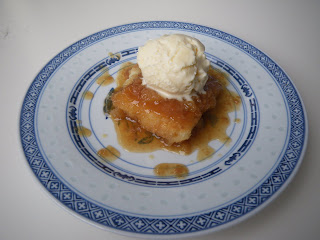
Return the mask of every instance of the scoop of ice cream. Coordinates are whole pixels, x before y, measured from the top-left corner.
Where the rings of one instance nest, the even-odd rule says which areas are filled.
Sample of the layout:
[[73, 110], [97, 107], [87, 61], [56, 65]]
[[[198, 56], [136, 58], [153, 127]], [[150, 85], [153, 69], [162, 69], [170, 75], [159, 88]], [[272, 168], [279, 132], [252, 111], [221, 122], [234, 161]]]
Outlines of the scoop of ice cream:
[[143, 78], [143, 84], [152, 89], [158, 92], [161, 96], [172, 99], [172, 98], [180, 100], [185, 99], [190, 100], [193, 95], [204, 92], [204, 86], [208, 78], [207, 72], [209, 68], [210, 63], [206, 58], [204, 53], [205, 47], [199, 40], [182, 34], [175, 34], [171, 35], [165, 35], [157, 39], [147, 41], [147, 43], [142, 47], [140, 47], [137, 56], [138, 64], [141, 70]]

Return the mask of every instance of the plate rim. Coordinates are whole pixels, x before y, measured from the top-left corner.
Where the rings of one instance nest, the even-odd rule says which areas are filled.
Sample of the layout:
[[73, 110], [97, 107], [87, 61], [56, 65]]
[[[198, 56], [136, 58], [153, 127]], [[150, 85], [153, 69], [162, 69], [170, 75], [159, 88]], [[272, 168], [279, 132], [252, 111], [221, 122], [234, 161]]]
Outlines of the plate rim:
[[[304, 131], [302, 134], [304, 138], [302, 143], [303, 147], [301, 149], [299, 158], [297, 158], [296, 163], [288, 178], [284, 180], [279, 188], [265, 201], [258, 205], [252, 210], [246, 213], [229, 222], [224, 223], [220, 225], [202, 230], [201, 229], [194, 232], [181, 232], [174, 234], [152, 233], [153, 237], [159, 238], [157, 237], [175, 238], [184, 236], [187, 237], [194, 236], [220, 230], [228, 227], [243, 221], [260, 211], [278, 197], [291, 182], [298, 170], [303, 160], [308, 144], [308, 119], [306, 109], [300, 94], [292, 81], [284, 70], [266, 54], [251, 44], [233, 35], [214, 28], [192, 23], [175, 21], [145, 21], [141, 22], [137, 22], [120, 25], [103, 30], [92, 34], [72, 44], [65, 48], [47, 62], [32, 81], [23, 99], [23, 102], [21, 106], [19, 121], [19, 127], [21, 146], [27, 161], [28, 166], [33, 170], [27, 153], [27, 149], [25, 149], [25, 144], [22, 125], [23, 121], [24, 108], [26, 105], [26, 99], [37, 79], [41, 79], [41, 74], [51, 62], [68, 49], [70, 49], [78, 43], [85, 40], [93, 37], [110, 30], [110, 31], [140, 24], [154, 24], [143, 29], [139, 28], [137, 29], [138, 31], [159, 29], [166, 29], [158, 25], [165, 24], [180, 24], [190, 26], [196, 26], [208, 30], [217, 31], [223, 34], [239, 40], [241, 42], [247, 44], [263, 54], [269, 60], [275, 64], [286, 77], [296, 94], [301, 105], [302, 115], [304, 118]], [[34, 171], [33, 172], [33, 176], [38, 179], [40, 184], [46, 191], [52, 199], [71, 214], [76, 216], [90, 224], [104, 229], [124, 235], [128, 235], [132, 236], [133, 234], [140, 237], [150, 237], [150, 234], [145, 233], [125, 231], [118, 228], [114, 228], [102, 224], [91, 219], [84, 218], [80, 213], [67, 206], [56, 197], [48, 189]], [[171, 29], [183, 30], [180, 26]], [[134, 32], [126, 29], [123, 33], [130, 32]], [[110, 37], [118, 35], [119, 34], [111, 34]], [[49, 79], [44, 78], [44, 83]], [[67, 59], [73, 55], [73, 53], [66, 58]], [[87, 48], [91, 44], [85, 45]], [[36, 100], [35, 105], [39, 104]], [[273, 172], [267, 177], [268, 178], [271, 176]], [[256, 188], [257, 190], [263, 183]], [[102, 39], [106, 39], [103, 35]], [[92, 44], [97, 41], [95, 39]], [[77, 49], [74, 53], [78, 52]], [[279, 166], [281, 159], [279, 163], [277, 166]], [[64, 59], [61, 63], [65, 61]], [[52, 72], [48, 75], [50, 76]], [[32, 122], [34, 123], [34, 118]]]

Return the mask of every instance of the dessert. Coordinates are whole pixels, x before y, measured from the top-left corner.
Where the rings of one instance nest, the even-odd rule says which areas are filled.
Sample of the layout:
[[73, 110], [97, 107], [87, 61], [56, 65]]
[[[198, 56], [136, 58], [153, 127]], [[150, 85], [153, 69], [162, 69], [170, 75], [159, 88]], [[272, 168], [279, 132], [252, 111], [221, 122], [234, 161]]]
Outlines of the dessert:
[[142, 128], [160, 137], [169, 145], [189, 139], [194, 128], [200, 120], [203, 113], [216, 106], [216, 98], [221, 90], [221, 86], [219, 82], [208, 76], [209, 62], [205, 58], [203, 45], [197, 40], [183, 35], [172, 35], [162, 37], [158, 41], [154, 40], [149, 41], [145, 46], [139, 49], [138, 58], [138, 64], [132, 67], [127, 80], [123, 83], [123, 87], [117, 90], [112, 96], [112, 102], [115, 109], [121, 110], [131, 119], [139, 123]]
[[138, 58], [138, 64], [127, 62], [122, 65], [116, 79], [117, 88], [111, 90], [105, 100], [104, 110], [113, 120], [119, 143], [128, 151], [137, 152], [151, 152], [159, 149], [163, 149], [185, 155], [199, 149], [197, 159], [202, 160], [213, 154], [215, 150], [207, 144], [211, 141], [218, 140], [225, 143], [231, 140], [225, 132], [230, 123], [228, 113], [233, 111], [240, 103], [240, 97], [227, 89], [228, 82], [226, 74], [210, 66], [204, 55], [204, 47], [199, 41], [184, 35], [164, 36], [157, 40], [151, 40], [151, 46], [147, 44], [139, 49]]

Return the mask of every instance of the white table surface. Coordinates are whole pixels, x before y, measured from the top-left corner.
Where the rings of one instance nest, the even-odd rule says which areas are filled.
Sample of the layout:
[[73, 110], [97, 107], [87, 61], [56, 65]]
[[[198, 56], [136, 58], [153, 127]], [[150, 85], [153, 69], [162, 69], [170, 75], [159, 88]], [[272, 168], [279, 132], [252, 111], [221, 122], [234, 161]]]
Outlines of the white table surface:
[[0, 64], [1, 88], [0, 92], [1, 120], [1, 153], [0, 182], [1, 189], [0, 208], [0, 239], [105, 239], [133, 239], [102, 230], [76, 218], [56, 204], [42, 188], [28, 166], [20, 146], [19, 125], [20, 108], [27, 89], [40, 69], [56, 54], [79, 39], [106, 28], [132, 22], [154, 20], [169, 20], [184, 21], [209, 26], [232, 34], [254, 45], [266, 53], [286, 71], [298, 89], [304, 101], [308, 113], [309, 123], [309, 141], [304, 160], [297, 174], [289, 186], [278, 198], [256, 215], [231, 228], [198, 238], [203, 240], [212, 239], [220, 240], [239, 239], [319, 239], [320, 229], [320, 169], [319, 148], [320, 136], [318, 123], [320, 118], [319, 78], [320, 62], [320, 1], [206, 1], [202, 0], [184, 1], [165, 0], [157, 1], [34, 1], [19, 1], [1, 0], [0, 5]]

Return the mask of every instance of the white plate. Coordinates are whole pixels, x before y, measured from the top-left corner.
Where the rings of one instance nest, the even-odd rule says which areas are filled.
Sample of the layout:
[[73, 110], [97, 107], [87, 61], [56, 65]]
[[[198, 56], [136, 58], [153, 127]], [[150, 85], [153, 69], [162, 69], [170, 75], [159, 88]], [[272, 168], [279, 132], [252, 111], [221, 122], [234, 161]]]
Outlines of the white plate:
[[[196, 235], [214, 231], [229, 226], [246, 218], [268, 204], [291, 180], [302, 160], [307, 141], [307, 118], [302, 101], [295, 87], [283, 70], [264, 53], [241, 39], [212, 28], [188, 23], [160, 21], [135, 23], [111, 28], [87, 37], [73, 44], [54, 57], [38, 74], [29, 88], [22, 106], [20, 124], [21, 139], [26, 158], [36, 177], [52, 196], [68, 209], [82, 218], [103, 228], [123, 234], [150, 237], [171, 237]], [[232, 142], [228, 146], [215, 140], [211, 144], [217, 151], [209, 159], [200, 162], [196, 160], [196, 155], [184, 156], [162, 151], [152, 153], [154, 158], [150, 159], [150, 153], [142, 154], [126, 152], [118, 144], [112, 121], [105, 118], [102, 110], [104, 98], [114, 85], [100, 86], [95, 81], [103, 72], [99, 66], [108, 66], [109, 73], [115, 77], [121, 63], [129, 61], [136, 62], [137, 48], [150, 39], [172, 33], [183, 33], [197, 38], [206, 46], [206, 55], [214, 66], [228, 73], [230, 77], [230, 90], [235, 91], [241, 96], [242, 106], [230, 114], [231, 121], [239, 118], [241, 122], [233, 121], [228, 129]], [[190, 173], [185, 179], [161, 178], [154, 176], [152, 168], [162, 162], [174, 162], [183, 163], [188, 166]], [[97, 151], [110, 144], [121, 151], [121, 158], [111, 163], [106, 163], [97, 155]], [[92, 130], [92, 135], [86, 138], [80, 137], [73, 131], [78, 120], [82, 120], [82, 125]], [[94, 92], [93, 100], [85, 100], [81, 97], [84, 91]], [[121, 54], [121, 60], [109, 57], [109, 52]]]

